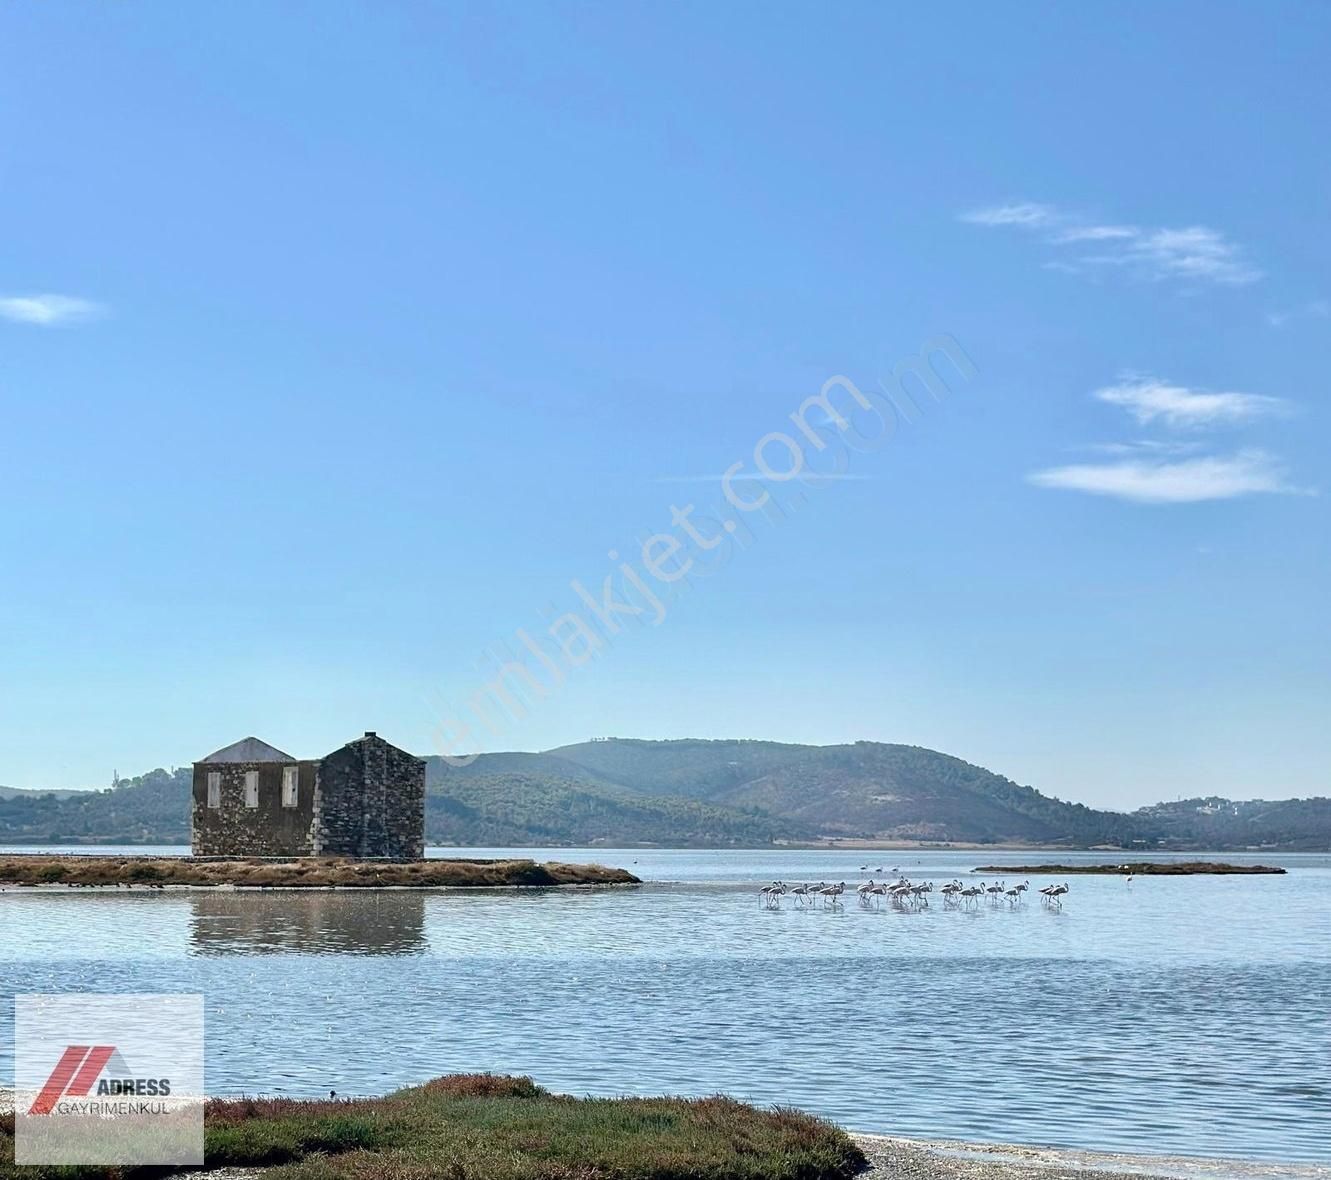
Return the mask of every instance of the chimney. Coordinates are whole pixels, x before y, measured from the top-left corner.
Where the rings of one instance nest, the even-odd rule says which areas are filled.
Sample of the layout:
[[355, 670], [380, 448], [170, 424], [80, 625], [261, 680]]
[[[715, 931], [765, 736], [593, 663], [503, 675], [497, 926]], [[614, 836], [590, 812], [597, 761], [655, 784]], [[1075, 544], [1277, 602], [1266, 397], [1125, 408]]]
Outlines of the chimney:
[[376, 738], [378, 734], [374, 731], [365, 731], [364, 737], [368, 739], [369, 738]]

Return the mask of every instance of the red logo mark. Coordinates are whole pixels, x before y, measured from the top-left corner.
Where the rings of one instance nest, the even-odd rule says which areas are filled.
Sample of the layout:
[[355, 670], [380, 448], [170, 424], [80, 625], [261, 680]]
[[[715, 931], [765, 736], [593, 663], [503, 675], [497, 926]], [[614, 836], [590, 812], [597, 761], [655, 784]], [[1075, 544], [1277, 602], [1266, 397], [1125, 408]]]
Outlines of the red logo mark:
[[72, 1045], [67, 1047], [28, 1111], [29, 1115], [49, 1115], [63, 1096], [84, 1097], [88, 1094], [107, 1063], [116, 1051], [114, 1046], [88, 1046]]

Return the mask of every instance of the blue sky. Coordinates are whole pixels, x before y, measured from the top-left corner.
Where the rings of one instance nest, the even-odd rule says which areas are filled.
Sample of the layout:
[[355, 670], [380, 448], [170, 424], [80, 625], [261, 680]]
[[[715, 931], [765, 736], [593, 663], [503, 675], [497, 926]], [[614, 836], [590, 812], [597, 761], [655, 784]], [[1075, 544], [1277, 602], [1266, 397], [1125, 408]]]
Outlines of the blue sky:
[[[48, 5], [7, 6], [0, 16], [0, 409], [0, 659], [0, 783], [78, 787], [193, 759], [249, 733], [313, 757], [370, 728], [411, 749], [541, 748], [600, 735], [899, 741], [941, 748], [1063, 797], [1119, 808], [1194, 792], [1277, 797], [1328, 792], [1328, 371], [1331, 313], [1326, 54], [1331, 10], [1313, 5], [920, 6], [838, 5]], [[839, 423], [814, 407], [819, 451], [788, 417], [838, 375], [880, 401], [896, 369], [938, 337], [954, 340], [972, 369], [877, 448], [846, 451]], [[792, 437], [822, 477], [755, 484], [754, 446], [772, 432]], [[768, 490], [785, 517], [731, 506], [719, 477], [737, 461], [746, 502]], [[642, 613], [600, 621], [570, 583], [598, 598], [605, 579]], [[522, 655], [511, 708], [485, 695], [499, 662]], [[641, 547], [652, 535], [686, 543], [651, 579]], [[670, 511], [715, 509], [705, 553]], [[662, 605], [654, 611], [607, 554], [613, 549]], [[790, 459], [779, 439], [763, 452], [777, 474]], [[833, 403], [864, 416], [842, 385]]]

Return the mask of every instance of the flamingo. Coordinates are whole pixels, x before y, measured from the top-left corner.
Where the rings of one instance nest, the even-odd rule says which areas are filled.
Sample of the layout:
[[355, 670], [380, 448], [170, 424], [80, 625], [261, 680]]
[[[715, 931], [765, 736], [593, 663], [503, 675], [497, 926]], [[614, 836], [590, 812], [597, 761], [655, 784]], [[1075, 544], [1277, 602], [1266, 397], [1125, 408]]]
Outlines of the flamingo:
[[839, 905], [837, 899], [844, 891], [846, 883], [842, 882], [836, 885], [828, 885], [818, 891], [823, 898], [824, 905], [826, 906], [830, 900], [833, 909]]
[[1044, 896], [1045, 900], [1045, 904], [1053, 904], [1058, 905], [1061, 909], [1061, 897], [1069, 891], [1069, 886], [1065, 883], [1058, 885], [1052, 884], [1041, 889], [1040, 891]]
[[876, 904], [881, 892], [881, 886], [871, 878], [867, 883], [860, 885], [857, 890], [858, 898], [861, 905], [866, 908]]

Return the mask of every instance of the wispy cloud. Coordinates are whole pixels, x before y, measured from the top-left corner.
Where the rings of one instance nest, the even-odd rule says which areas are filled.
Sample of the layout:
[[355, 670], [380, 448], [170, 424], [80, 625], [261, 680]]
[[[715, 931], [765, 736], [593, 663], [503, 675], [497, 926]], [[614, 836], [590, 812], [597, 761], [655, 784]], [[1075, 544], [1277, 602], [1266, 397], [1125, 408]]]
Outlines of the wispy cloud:
[[1048, 225], [1058, 219], [1057, 211], [1050, 206], [1027, 202], [1023, 202], [974, 210], [961, 215], [961, 219], [971, 223], [990, 226], [1013, 226], [1036, 227]]
[[1068, 244], [1092, 241], [1132, 240], [1139, 237], [1140, 231], [1136, 227], [1115, 225], [1085, 225], [1060, 230], [1052, 239], [1055, 244]]
[[1282, 328], [1295, 321], [1307, 319], [1323, 319], [1331, 317], [1331, 300], [1323, 299], [1314, 299], [1302, 305], [1280, 311], [1267, 313], [1266, 320], [1271, 327]]
[[1284, 470], [1275, 458], [1260, 450], [1245, 450], [1229, 456], [1208, 456], [1176, 461], [1131, 459], [1111, 463], [1069, 465], [1031, 473], [1027, 479], [1036, 486], [1084, 492], [1141, 503], [1174, 504], [1233, 499], [1242, 496], [1267, 493], [1295, 494], [1301, 490], [1288, 483]]
[[1279, 460], [1266, 451], [1250, 448], [1227, 454], [1206, 454], [1196, 432], [1205, 428], [1240, 425], [1262, 417], [1285, 413], [1291, 406], [1284, 399], [1256, 394], [1196, 390], [1151, 377], [1130, 377], [1092, 392], [1092, 398], [1123, 409], [1140, 425], [1192, 432], [1192, 437], [1149, 438], [1093, 444], [1089, 449], [1109, 458], [1105, 461], [1060, 466], [1029, 473], [1026, 480], [1038, 487], [1077, 491], [1142, 503], [1173, 504], [1230, 499], [1260, 493], [1294, 494], [1308, 491], [1291, 485]]
[[[1200, 225], [1181, 227], [1144, 227], [1115, 223], [1101, 223], [1050, 205], [1031, 202], [1020, 202], [967, 211], [960, 215], [962, 222], [992, 227], [1012, 227], [1038, 234], [1044, 243], [1061, 254], [1048, 267], [1082, 274], [1117, 269], [1148, 281], [1173, 281], [1225, 285], [1241, 285], [1257, 281], [1263, 274], [1247, 261], [1241, 248], [1216, 229]], [[1076, 252], [1094, 246], [1095, 253]]]
[[1100, 443], [1090, 444], [1083, 449], [1102, 454], [1118, 456], [1150, 456], [1154, 457], [1175, 456], [1194, 453], [1201, 449], [1201, 443], [1170, 440], [1139, 439], [1127, 442]]
[[[809, 470], [805, 470], [790, 478], [796, 480], [819, 481], [859, 481], [872, 479], [872, 475], [851, 473], [822, 473]], [[725, 475], [669, 475], [655, 477], [653, 482], [662, 484], [681, 483], [706, 483], [719, 484], [725, 479]], [[740, 483], [765, 480], [763, 476], [758, 472], [738, 473], [731, 477], [733, 483]]]
[[1242, 423], [1260, 417], [1288, 412], [1289, 404], [1281, 398], [1240, 392], [1208, 392], [1171, 384], [1154, 378], [1143, 378], [1102, 388], [1093, 392], [1096, 399], [1125, 409], [1139, 424], [1148, 425], [1158, 421], [1163, 425], [1175, 428], [1193, 428]]
[[37, 294], [32, 295], [0, 297], [0, 317], [18, 323], [43, 326], [53, 326], [89, 320], [100, 316], [105, 310], [102, 305], [88, 299], [55, 294]]
[[1243, 260], [1241, 249], [1218, 231], [1200, 225], [1181, 229], [1163, 228], [1125, 241], [1125, 257], [1128, 264], [1137, 263], [1153, 278], [1199, 279], [1221, 284], [1240, 285], [1261, 279], [1262, 273]]

